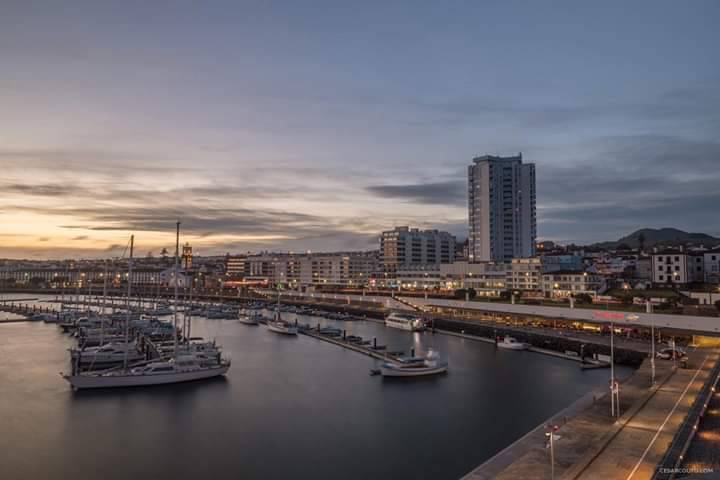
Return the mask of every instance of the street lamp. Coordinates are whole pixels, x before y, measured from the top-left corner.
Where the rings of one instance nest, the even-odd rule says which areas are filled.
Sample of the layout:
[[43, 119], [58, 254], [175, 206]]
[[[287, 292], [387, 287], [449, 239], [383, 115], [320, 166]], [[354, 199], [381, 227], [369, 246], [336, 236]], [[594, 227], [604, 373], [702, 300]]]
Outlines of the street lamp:
[[551, 480], [554, 480], [555, 476], [554, 465], [554, 448], [555, 432], [560, 428], [556, 425], [552, 426], [548, 425], [549, 432], [546, 432], [545, 436], [549, 437], [549, 444], [551, 460]]
[[654, 321], [651, 317], [651, 337], [652, 335], [651, 344], [651, 386], [655, 384], [655, 346], [654, 325]]
[[[610, 362], [611, 372], [611, 380], [610, 384], [611, 394], [611, 416], [619, 418], [620, 414], [619, 395], [619, 385], [615, 379], [614, 370], [614, 323], [615, 322], [611, 321], [611, 333], [610, 340], [611, 358]], [[615, 406], [617, 400], [617, 411]]]

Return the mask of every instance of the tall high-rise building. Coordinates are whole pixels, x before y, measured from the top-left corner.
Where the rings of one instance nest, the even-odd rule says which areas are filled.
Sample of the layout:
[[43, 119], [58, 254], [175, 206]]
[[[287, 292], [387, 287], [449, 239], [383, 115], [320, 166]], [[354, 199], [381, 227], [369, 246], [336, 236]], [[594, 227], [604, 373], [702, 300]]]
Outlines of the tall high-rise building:
[[531, 257], [535, 252], [536, 230], [536, 194], [535, 165], [522, 163], [522, 153], [512, 157], [503, 157], [487, 155], [475, 158], [468, 169], [469, 219], [469, 258], [470, 262], [491, 261], [509, 261], [514, 258]]

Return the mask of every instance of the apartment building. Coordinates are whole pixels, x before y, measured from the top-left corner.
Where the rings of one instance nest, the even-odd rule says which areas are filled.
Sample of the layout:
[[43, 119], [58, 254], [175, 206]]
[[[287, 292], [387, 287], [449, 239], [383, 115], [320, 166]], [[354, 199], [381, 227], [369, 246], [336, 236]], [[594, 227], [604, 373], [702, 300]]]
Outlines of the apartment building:
[[414, 265], [422, 265], [452, 263], [455, 257], [456, 241], [454, 236], [447, 232], [435, 230], [422, 230], [403, 226], [381, 233], [380, 240], [379, 260], [382, 274], [386, 273], [389, 278], [393, 278], [398, 269]]
[[475, 262], [487, 261], [504, 262], [516, 258], [532, 257], [535, 253], [536, 245], [536, 184], [534, 164], [523, 164], [522, 154], [511, 157], [503, 157], [487, 155], [475, 158], [468, 169], [469, 245], [469, 260]]

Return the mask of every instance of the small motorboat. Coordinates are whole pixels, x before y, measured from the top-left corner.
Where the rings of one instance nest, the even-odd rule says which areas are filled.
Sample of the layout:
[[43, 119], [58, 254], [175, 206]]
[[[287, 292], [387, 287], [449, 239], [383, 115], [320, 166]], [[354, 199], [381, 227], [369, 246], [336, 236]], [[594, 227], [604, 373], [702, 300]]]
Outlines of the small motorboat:
[[439, 360], [439, 355], [435, 350], [430, 350], [424, 359], [417, 359], [413, 358], [413, 360], [401, 363], [396, 363], [386, 362], [381, 366], [380, 370], [383, 377], [410, 377], [434, 375], [447, 372], [448, 368], [448, 363]]
[[238, 318], [239, 322], [248, 325], [259, 325], [259, 318], [258, 312], [254, 311], [240, 310]]
[[526, 350], [529, 346], [528, 344], [521, 342], [514, 338], [509, 336], [505, 336], [502, 340], [497, 342], [496, 344], [498, 348], [506, 349], [511, 350]]

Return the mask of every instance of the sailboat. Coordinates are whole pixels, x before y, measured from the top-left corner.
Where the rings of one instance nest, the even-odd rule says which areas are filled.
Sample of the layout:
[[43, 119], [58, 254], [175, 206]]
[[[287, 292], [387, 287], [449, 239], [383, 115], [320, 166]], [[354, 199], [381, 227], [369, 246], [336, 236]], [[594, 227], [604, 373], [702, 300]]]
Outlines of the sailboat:
[[268, 329], [273, 332], [288, 335], [297, 335], [297, 326], [291, 324], [283, 320], [282, 321], [280, 310], [280, 294], [278, 291], [278, 300], [275, 313], [274, 319], [268, 320], [267, 325]]
[[[210, 363], [207, 357], [196, 351], [186, 349], [182, 354], [178, 354], [177, 322], [178, 302], [179, 239], [180, 222], [177, 221], [175, 263], [174, 336], [173, 334], [174, 353], [171, 359], [153, 361], [144, 365], [128, 368], [128, 358], [125, 354], [122, 368], [95, 372], [82, 372], [76, 371], [69, 375], [62, 375], [72, 386], [74, 390], [96, 388], [106, 388], [156, 385], [177, 383], [215, 377], [223, 375], [229, 370], [231, 363], [229, 359], [224, 359], [220, 355]], [[125, 323], [125, 343], [128, 343], [130, 313], [129, 304], [131, 295], [133, 248], [134, 236], [130, 238], [130, 253], [128, 271], [128, 297], [127, 304], [128, 310]]]

